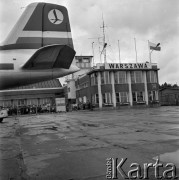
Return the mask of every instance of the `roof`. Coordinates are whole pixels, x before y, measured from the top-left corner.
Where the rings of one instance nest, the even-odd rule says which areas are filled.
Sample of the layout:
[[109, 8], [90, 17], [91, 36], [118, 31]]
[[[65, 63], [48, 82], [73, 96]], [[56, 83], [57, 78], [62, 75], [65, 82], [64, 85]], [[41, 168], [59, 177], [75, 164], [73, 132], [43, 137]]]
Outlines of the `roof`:
[[84, 55], [86, 56], [81, 55], [77, 55], [74, 57], [79, 58], [83, 58], [94, 57], [90, 55]]
[[160, 89], [159, 90], [159, 91], [170, 90], [175, 91], [179, 91], [179, 87], [165, 87]]

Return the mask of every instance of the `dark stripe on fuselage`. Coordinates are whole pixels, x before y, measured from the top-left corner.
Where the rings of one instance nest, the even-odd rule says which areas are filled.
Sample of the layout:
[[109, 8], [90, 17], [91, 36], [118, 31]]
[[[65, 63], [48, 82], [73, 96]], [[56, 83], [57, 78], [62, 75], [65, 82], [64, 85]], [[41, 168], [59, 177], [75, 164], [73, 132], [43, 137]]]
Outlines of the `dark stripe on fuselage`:
[[0, 63], [0, 70], [10, 70], [14, 69], [14, 64], [10, 63]]
[[[34, 37], [22, 37], [18, 38], [18, 39], [16, 44], [12, 44], [1, 46], [0, 45], [0, 50], [4, 50], [17, 49], [38, 49], [44, 46], [54, 44], [67, 45], [71, 47], [72, 49], [73, 47], [73, 43], [72, 38], [43, 38], [43, 40], [42, 42], [42, 38]], [[43, 46], [42, 44], [43, 43]]]
[[12, 44], [1, 46], [0, 45], [0, 50], [6, 50], [21, 49], [39, 49], [41, 46], [41, 44], [37, 43], [32, 43], [30, 44], [24, 43], [22, 44]]

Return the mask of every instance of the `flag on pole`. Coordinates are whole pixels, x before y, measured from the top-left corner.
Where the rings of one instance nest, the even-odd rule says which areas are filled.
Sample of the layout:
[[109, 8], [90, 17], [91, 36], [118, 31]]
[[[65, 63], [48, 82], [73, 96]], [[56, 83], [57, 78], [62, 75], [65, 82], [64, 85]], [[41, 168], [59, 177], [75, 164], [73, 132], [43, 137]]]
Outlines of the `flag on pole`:
[[101, 51], [101, 55], [105, 49], [107, 45], [107, 43], [104, 43], [103, 50]]
[[156, 44], [149, 41], [148, 40], [150, 50], [154, 50], [159, 51], [161, 50], [160, 43]]

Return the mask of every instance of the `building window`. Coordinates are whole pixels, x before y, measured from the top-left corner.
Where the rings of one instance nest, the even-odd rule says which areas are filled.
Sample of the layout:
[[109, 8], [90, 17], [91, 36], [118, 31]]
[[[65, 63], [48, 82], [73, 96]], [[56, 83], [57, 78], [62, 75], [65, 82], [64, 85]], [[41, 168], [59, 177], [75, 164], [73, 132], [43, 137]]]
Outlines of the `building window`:
[[80, 63], [82, 62], [82, 58], [80, 58], [75, 60]]
[[135, 71], [135, 79], [136, 77], [135, 82], [138, 83], [142, 83], [142, 71]]
[[25, 100], [24, 99], [20, 99], [19, 101], [18, 99], [18, 106], [22, 106], [25, 105]]
[[84, 68], [85, 67], [84, 63], [81, 63], [81, 68]]
[[105, 71], [101, 73], [101, 84], [110, 84], [110, 82], [109, 71]]
[[118, 80], [119, 74], [118, 76], [119, 72], [115, 72], [114, 75], [114, 80], [115, 84], [118, 84], [119, 81]]
[[104, 72], [102, 72], [101, 75], [101, 84], [104, 84], [105, 80], [104, 82]]
[[101, 96], [103, 96], [103, 103], [106, 104], [111, 104], [111, 94], [109, 93], [105, 93]]
[[133, 102], [137, 102], [136, 93], [137, 92], [132, 92], [132, 94]]
[[94, 80], [96, 86], [98, 83], [97, 73], [94, 73], [94, 78], [95, 82]]
[[147, 74], [147, 82], [150, 83], [157, 83], [157, 72], [155, 71], [148, 71]]
[[128, 93], [126, 92], [120, 92], [120, 97], [121, 103], [125, 103], [128, 102]]
[[[10, 107], [11, 105], [11, 101], [9, 100], [5, 100], [2, 104], [2, 100], [0, 105], [4, 107]], [[22, 100], [23, 102], [22, 106], [23, 104], [24, 106], [25, 101], [26, 100]]]
[[82, 99], [83, 98], [79, 97], [79, 102], [82, 103]]
[[99, 95], [97, 94], [95, 94], [95, 103], [97, 103], [98, 105], [99, 101]]
[[127, 82], [126, 75], [126, 71], [119, 71], [114, 73], [114, 78], [115, 84], [123, 84]]
[[128, 101], [128, 92], [118, 92], [120, 93], [116, 93], [116, 102], [119, 103], [127, 103]]
[[119, 103], [120, 103], [120, 100], [119, 93], [116, 93], [116, 102]]
[[135, 83], [135, 72], [133, 71], [132, 70], [130, 74], [131, 76], [131, 83]]
[[131, 83], [142, 83], [143, 82], [142, 77], [142, 71], [132, 71], [131, 74]]
[[95, 104], [95, 94], [93, 94], [92, 97], [92, 104]]
[[87, 97], [85, 96], [83, 96], [83, 103], [86, 103], [87, 101]]
[[149, 91], [148, 94], [149, 101], [153, 101], [158, 100], [157, 96], [157, 92], [155, 91]]
[[123, 84], [126, 83], [126, 71], [119, 71], [119, 84]]
[[157, 72], [155, 71], [151, 71], [151, 82], [156, 83], [157, 83]]
[[102, 94], [103, 99], [103, 103], [106, 103], [106, 98], [105, 94]]
[[90, 67], [90, 63], [85, 63], [86, 68], [89, 68]]
[[133, 102], [143, 102], [145, 100], [144, 96], [144, 92], [140, 91], [136, 92], [132, 92]]
[[91, 86], [96, 85], [97, 85], [97, 73], [95, 73], [91, 75]]
[[143, 102], [144, 100], [144, 93], [142, 92], [137, 92], [137, 102]]
[[109, 84], [110, 82], [109, 71], [106, 71], [105, 74], [105, 84]]
[[85, 63], [89, 63], [90, 62], [89, 58], [83, 58], [83, 62]]

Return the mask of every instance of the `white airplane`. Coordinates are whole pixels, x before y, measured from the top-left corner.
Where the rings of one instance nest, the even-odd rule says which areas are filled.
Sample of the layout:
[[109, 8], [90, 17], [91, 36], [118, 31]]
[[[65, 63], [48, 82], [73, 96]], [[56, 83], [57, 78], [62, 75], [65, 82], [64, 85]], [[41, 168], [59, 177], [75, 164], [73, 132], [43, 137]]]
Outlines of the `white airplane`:
[[5, 40], [5, 41], [0, 44], [0, 90], [11, 88], [17, 86], [30, 84], [43, 81], [52, 79], [62, 77], [75, 72], [79, 70], [76, 66], [72, 65], [72, 62], [76, 52], [74, 51], [70, 25], [69, 20], [67, 9], [64, 7], [59, 5], [47, 3], [33, 3], [28, 5], [18, 21]]

